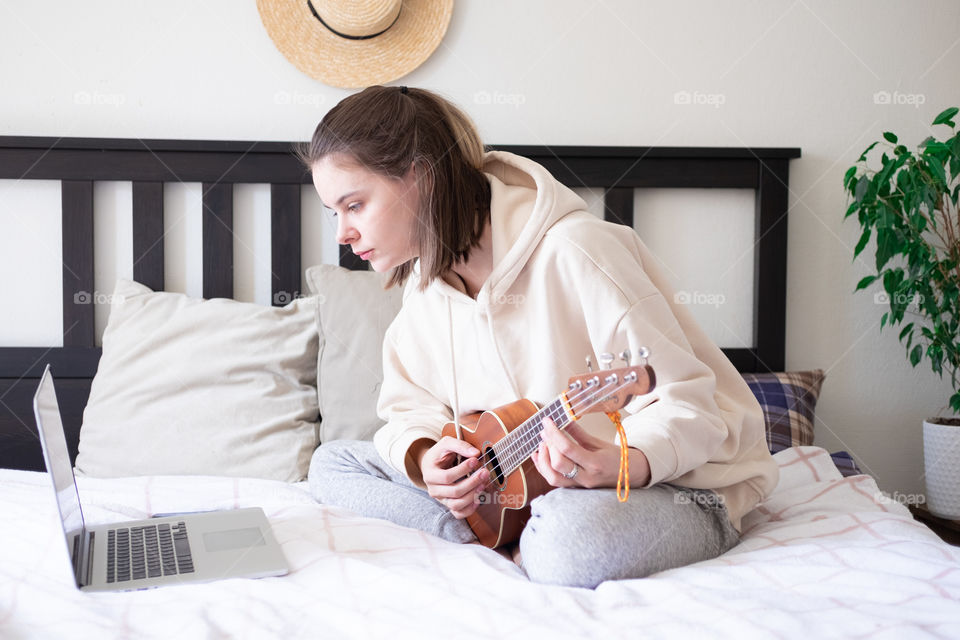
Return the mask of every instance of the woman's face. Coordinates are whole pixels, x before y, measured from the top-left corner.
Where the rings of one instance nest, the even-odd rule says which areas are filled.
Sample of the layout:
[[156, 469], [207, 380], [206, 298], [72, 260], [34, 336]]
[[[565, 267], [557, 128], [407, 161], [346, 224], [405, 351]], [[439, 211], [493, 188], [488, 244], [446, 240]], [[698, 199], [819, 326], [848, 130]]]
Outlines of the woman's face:
[[368, 260], [376, 272], [387, 271], [417, 257], [417, 213], [419, 205], [419, 194], [413, 165], [403, 178], [389, 178], [362, 167], [339, 154], [332, 154], [324, 157], [312, 166], [313, 182], [323, 204], [334, 212], [337, 222], [337, 243], [350, 245], [353, 252], [363, 259]]

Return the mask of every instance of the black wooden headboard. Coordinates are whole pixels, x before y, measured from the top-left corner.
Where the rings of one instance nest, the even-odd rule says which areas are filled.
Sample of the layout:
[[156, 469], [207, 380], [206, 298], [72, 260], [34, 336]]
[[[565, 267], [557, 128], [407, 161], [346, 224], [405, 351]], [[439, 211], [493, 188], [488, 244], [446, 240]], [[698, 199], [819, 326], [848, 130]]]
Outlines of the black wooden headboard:
[[[58, 396], [72, 458], [76, 456], [82, 414], [101, 352], [95, 345], [94, 304], [73, 304], [75, 293], [94, 291], [94, 181], [132, 181], [134, 279], [156, 290], [164, 290], [163, 189], [164, 182], [202, 182], [202, 269], [203, 297], [233, 297], [233, 184], [266, 183], [271, 185], [271, 268], [273, 293], [301, 291], [301, 258], [300, 189], [312, 179], [292, 154], [293, 143], [263, 142], [61, 138], [0, 136], [0, 179], [62, 181], [63, 346], [0, 347], [0, 467], [45, 470], [32, 411], [32, 397], [45, 364], [51, 363], [57, 378]], [[723, 349], [740, 372], [783, 370], [784, 361], [788, 177], [789, 159], [801, 156], [799, 148], [559, 147], [494, 145], [537, 161], [568, 186], [604, 188], [605, 219], [633, 226], [634, 188], [747, 188], [756, 190], [754, 325], [755, 337], [753, 348]], [[341, 248], [340, 264], [355, 269], [366, 268], [346, 247]]]

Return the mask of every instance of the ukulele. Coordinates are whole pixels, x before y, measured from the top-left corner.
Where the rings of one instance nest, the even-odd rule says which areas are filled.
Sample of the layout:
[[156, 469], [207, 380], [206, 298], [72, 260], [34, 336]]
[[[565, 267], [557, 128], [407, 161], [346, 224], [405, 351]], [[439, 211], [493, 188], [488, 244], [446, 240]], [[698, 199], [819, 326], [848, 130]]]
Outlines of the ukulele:
[[[649, 393], [656, 386], [653, 368], [645, 364], [582, 374], [570, 378], [568, 388], [542, 409], [529, 399], [521, 399], [498, 408], [468, 415], [461, 419], [459, 437], [480, 451], [479, 461], [489, 470], [491, 479], [485, 491], [478, 496], [479, 506], [466, 520], [482, 545], [494, 548], [517, 540], [530, 516], [530, 501], [553, 489], [538, 471], [530, 458], [541, 442], [542, 417], [550, 417], [560, 431], [583, 415], [596, 411], [615, 412], [624, 406], [635, 396]], [[442, 430], [442, 436], [458, 437], [457, 424], [449, 421]], [[608, 365], [613, 358], [609, 353], [600, 357]], [[628, 361], [629, 352], [621, 355]]]

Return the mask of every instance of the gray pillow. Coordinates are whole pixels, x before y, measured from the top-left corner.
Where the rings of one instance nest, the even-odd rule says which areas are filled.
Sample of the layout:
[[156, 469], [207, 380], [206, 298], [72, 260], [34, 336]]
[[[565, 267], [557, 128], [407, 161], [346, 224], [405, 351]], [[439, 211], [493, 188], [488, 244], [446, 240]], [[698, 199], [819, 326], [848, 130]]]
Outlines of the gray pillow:
[[353, 271], [334, 265], [317, 265], [306, 270], [307, 289], [317, 298], [317, 329], [319, 337], [319, 349], [317, 365], [317, 383], [321, 421], [320, 442], [344, 439], [370, 440], [383, 423], [376, 414], [376, 406], [383, 377], [382, 362], [382, 346], [386, 330], [400, 309], [402, 301], [402, 287], [383, 289], [387, 276], [371, 271]]

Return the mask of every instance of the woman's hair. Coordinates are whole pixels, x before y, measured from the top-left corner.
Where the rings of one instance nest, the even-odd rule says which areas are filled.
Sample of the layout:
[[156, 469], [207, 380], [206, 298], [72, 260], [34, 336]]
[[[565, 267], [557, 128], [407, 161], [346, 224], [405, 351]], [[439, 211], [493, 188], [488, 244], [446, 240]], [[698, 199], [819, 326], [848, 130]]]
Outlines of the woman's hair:
[[[309, 146], [298, 150], [298, 155], [311, 171], [316, 163], [330, 154], [340, 154], [358, 165], [390, 178], [402, 178], [414, 164], [420, 203], [417, 220], [421, 291], [461, 260], [478, 244], [489, 216], [490, 186], [481, 170], [484, 148], [473, 122], [461, 110], [435, 93], [418, 88], [372, 86], [341, 101], [325, 115], [316, 128]], [[392, 269], [387, 287], [403, 284], [414, 268], [412, 260]]]

